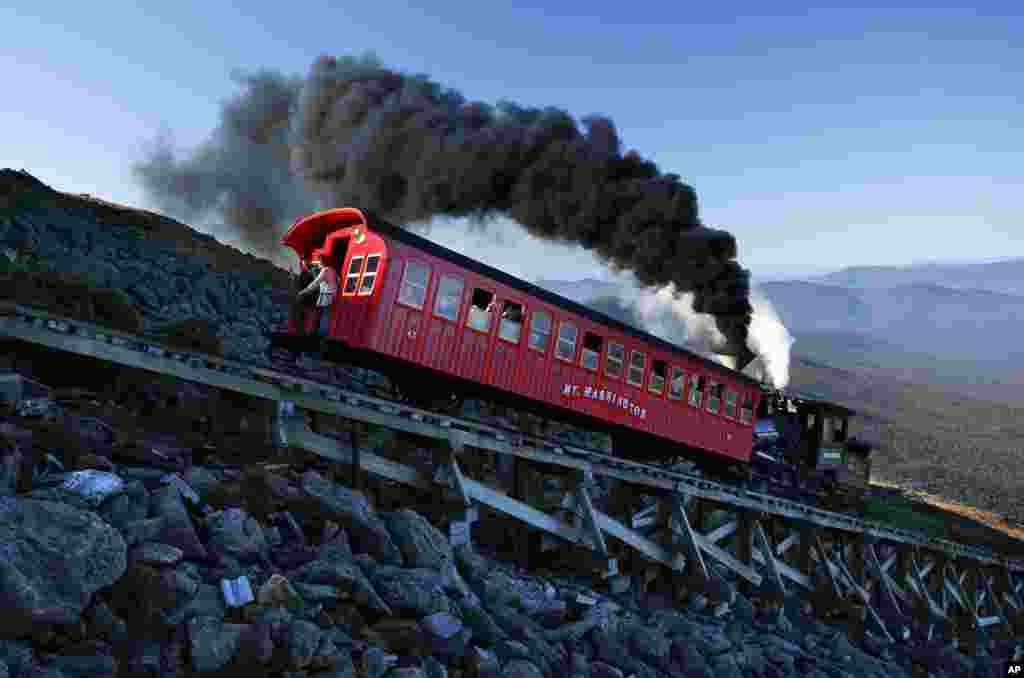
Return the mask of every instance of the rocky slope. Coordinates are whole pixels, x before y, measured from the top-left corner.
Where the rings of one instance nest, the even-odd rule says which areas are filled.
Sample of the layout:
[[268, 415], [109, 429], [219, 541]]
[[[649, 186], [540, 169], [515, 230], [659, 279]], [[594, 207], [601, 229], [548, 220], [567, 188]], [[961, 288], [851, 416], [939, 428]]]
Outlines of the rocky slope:
[[[740, 595], [723, 571], [707, 587], [691, 590], [675, 608], [665, 598], [616, 596], [571, 572], [525, 572], [481, 545], [451, 547], [412, 494], [372, 483], [365, 494], [346, 487], [334, 469], [296, 450], [274, 451], [243, 437], [217, 436], [206, 414], [216, 397], [206, 388], [130, 375], [102, 379], [82, 366], [6, 344], [4, 368], [50, 380], [61, 377], [60, 390], [15, 378], [0, 423], [0, 678], [229, 675], [387, 678], [538, 678], [559, 675], [590, 678], [733, 677], [909, 677], [914, 661], [938, 676], [1001, 668], [1007, 644], [985, 641], [978, 661], [920, 639], [910, 644], [852, 643], [842, 623], [812, 619], [795, 601], [782, 611]], [[262, 330], [284, 319], [278, 289], [287, 290], [288, 276], [158, 216], [123, 211], [50, 191], [22, 173], [0, 175], [0, 204], [0, 245], [121, 289], [139, 306], [145, 328], [177, 319], [204, 319], [219, 327], [227, 357], [262, 361]], [[478, 543], [515, 542], [522, 527], [486, 521], [474, 528]]]
[[[35, 394], [22, 389], [0, 420], [3, 478], [0, 487], [0, 601], [0, 674], [12, 678], [79, 676], [252, 676], [396, 678], [539, 678], [560, 675], [591, 678], [731, 677], [900, 678], [910, 675], [915, 660], [937, 675], [962, 675], [982, 665], [999, 669], [986, 650], [978, 662], [924, 641], [898, 646], [868, 638], [863, 647], [851, 642], [844, 627], [813, 620], [795, 603], [782, 610], [744, 598], [721, 571], [711, 586], [690, 591], [674, 609], [663, 597], [610, 596], [603, 587], [569, 572], [526, 572], [484, 547], [452, 546], [424, 514], [407, 508], [417, 497], [370, 483], [367, 496], [339, 482], [331, 468], [295, 452], [212, 446], [146, 429], [147, 414], [82, 390], [52, 390], [37, 384]], [[474, 530], [491, 532], [488, 541], [513, 539], [506, 524], [484, 522]], [[1006, 643], [991, 644], [995, 657], [1006, 656]]]

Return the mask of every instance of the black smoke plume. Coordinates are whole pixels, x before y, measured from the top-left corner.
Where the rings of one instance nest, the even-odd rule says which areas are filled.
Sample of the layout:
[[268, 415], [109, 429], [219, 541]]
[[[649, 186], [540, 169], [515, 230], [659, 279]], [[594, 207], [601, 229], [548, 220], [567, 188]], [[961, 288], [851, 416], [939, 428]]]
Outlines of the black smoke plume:
[[147, 190], [161, 207], [189, 219], [215, 215], [238, 230], [241, 239], [260, 255], [278, 258], [281, 225], [320, 207], [353, 205], [403, 224], [423, 223], [435, 216], [470, 217], [476, 223], [507, 215], [537, 237], [579, 244], [615, 269], [632, 271], [642, 285], [664, 287], [673, 282], [678, 293], [693, 292], [695, 312], [712, 314], [727, 344], [716, 350], [735, 353], [745, 352], [750, 313], [749, 274], [736, 263], [736, 242], [729, 233], [704, 227], [699, 220], [696, 192], [675, 174], [664, 174], [634, 151], [624, 153], [612, 121], [602, 117], [584, 118], [581, 125], [567, 112], [552, 108], [533, 109], [502, 101], [495, 106], [467, 101], [460, 94], [422, 76], [410, 76], [385, 68], [374, 58], [319, 58], [302, 81], [267, 72], [238, 78], [245, 92], [224, 105], [221, 123], [211, 139], [189, 158], [178, 161], [166, 143], [135, 169]]

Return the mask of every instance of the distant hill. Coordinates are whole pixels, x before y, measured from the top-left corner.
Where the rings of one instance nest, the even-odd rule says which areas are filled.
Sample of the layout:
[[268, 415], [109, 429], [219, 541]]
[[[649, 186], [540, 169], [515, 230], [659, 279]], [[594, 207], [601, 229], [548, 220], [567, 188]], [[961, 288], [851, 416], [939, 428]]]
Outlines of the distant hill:
[[855, 288], [889, 288], [908, 285], [935, 285], [956, 289], [974, 289], [1000, 293], [1024, 296], [1024, 257], [987, 263], [930, 263], [901, 267], [851, 267], [811, 279], [817, 282]]
[[890, 346], [896, 345], [909, 352], [930, 354], [942, 358], [1014, 364], [1024, 359], [1024, 347], [1020, 339], [1024, 334], [1024, 297], [976, 289], [954, 289], [929, 283], [918, 283], [887, 288], [850, 288], [810, 282], [788, 281], [764, 283], [761, 287], [776, 308], [788, 329], [800, 340], [802, 335], [833, 332], [847, 332], [876, 339]]

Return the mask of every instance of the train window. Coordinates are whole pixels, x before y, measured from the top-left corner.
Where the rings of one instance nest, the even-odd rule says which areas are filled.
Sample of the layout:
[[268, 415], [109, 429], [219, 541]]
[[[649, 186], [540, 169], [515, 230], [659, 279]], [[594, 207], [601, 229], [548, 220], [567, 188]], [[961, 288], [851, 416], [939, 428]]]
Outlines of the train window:
[[734, 390], [726, 390], [725, 403], [723, 414], [729, 418], [735, 418], [736, 412], [737, 399], [738, 395]]
[[523, 319], [523, 308], [521, 304], [510, 301], [505, 301], [504, 304], [499, 327], [499, 337], [507, 341], [518, 344], [521, 336], [521, 331]]
[[824, 420], [824, 426], [823, 439], [827, 441], [836, 442], [841, 442], [845, 439], [844, 432], [845, 420], [840, 417], [826, 417]]
[[625, 350], [622, 344], [609, 341], [605, 367], [605, 372], [606, 376], [617, 379], [622, 377], [623, 365], [625, 358]]
[[679, 367], [672, 367], [672, 377], [669, 384], [669, 398], [671, 399], [678, 400], [682, 398], [685, 390], [685, 373], [683, 369]]
[[689, 405], [696, 407], [700, 407], [702, 403], [703, 393], [705, 386], [705, 377], [694, 374], [690, 378], [690, 384]]
[[643, 379], [646, 368], [646, 355], [638, 351], [631, 351], [628, 379], [629, 384], [639, 387], [643, 387]]
[[418, 309], [422, 309], [425, 301], [430, 272], [429, 267], [424, 263], [409, 259], [406, 264], [398, 300], [398, 302]]
[[721, 402], [723, 386], [720, 384], [712, 382], [708, 393], [707, 404], [707, 411], [711, 413], [718, 413]]
[[365, 269], [362, 276], [361, 283], [358, 295], [368, 295], [372, 293], [381, 255], [376, 254], [367, 256]]
[[834, 442], [844, 442], [847, 436], [848, 420], [845, 418], [838, 418], [836, 421], [836, 426], [834, 432]]
[[472, 329], [483, 332], [488, 332], [491, 327], [491, 315], [493, 308], [494, 293], [476, 287], [473, 291], [471, 303], [467, 317], [467, 325]]
[[528, 342], [530, 348], [538, 351], [545, 352], [547, 348], [552, 327], [550, 314], [543, 311], [534, 311], [532, 317]]
[[578, 331], [575, 325], [562, 321], [559, 325], [559, 329], [556, 354], [558, 358], [572, 362], [575, 358]]
[[813, 430], [815, 425], [815, 415], [812, 413], [807, 415], [806, 423], [807, 421], [806, 427], [808, 431]]
[[590, 332], [585, 332], [583, 344], [581, 363], [585, 368], [596, 371], [598, 369], [603, 340], [600, 336]]
[[667, 373], [667, 366], [665, 361], [659, 360], [654, 360], [652, 364], [652, 369], [649, 379], [648, 388], [651, 393], [661, 394], [664, 389], [664, 385]]
[[744, 424], [751, 424], [753, 413], [753, 402], [751, 396], [745, 396], [740, 411], [740, 421]]
[[363, 257], [359, 256], [351, 259], [346, 277], [343, 295], [347, 295], [355, 293], [358, 287], [358, 283], [361, 272]]
[[434, 306], [434, 315], [453, 321], [457, 321], [464, 288], [464, 283], [462, 279], [451, 275], [444, 275], [440, 280]]

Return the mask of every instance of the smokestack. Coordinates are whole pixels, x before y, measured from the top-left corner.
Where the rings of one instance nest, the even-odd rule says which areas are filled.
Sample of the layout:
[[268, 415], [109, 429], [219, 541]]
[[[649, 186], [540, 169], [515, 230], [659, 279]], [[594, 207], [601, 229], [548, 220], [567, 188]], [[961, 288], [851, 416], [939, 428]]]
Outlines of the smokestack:
[[555, 108], [527, 108], [505, 101], [494, 106], [466, 101], [462, 95], [422, 76], [413, 77], [385, 68], [375, 58], [321, 58], [303, 81], [268, 72], [237, 78], [246, 91], [223, 106], [221, 124], [211, 139], [188, 159], [178, 161], [166, 143], [135, 169], [153, 198], [185, 217], [217, 216], [238, 230], [240, 239], [262, 256], [277, 254], [275, 223], [285, 223], [321, 207], [356, 205], [400, 224], [421, 224], [436, 216], [469, 217], [480, 224], [502, 214], [512, 218], [534, 236], [578, 245], [595, 253], [614, 270], [630, 270], [644, 288], [672, 288], [676, 295], [691, 294], [694, 313], [711, 315], [721, 341], [714, 349], [734, 355], [746, 350], [751, 312], [749, 274], [737, 262], [733, 235], [701, 224], [695, 190], [634, 151], [624, 152], [612, 121], [601, 116], [578, 120]]

